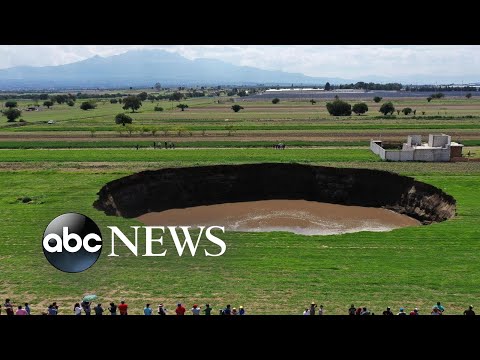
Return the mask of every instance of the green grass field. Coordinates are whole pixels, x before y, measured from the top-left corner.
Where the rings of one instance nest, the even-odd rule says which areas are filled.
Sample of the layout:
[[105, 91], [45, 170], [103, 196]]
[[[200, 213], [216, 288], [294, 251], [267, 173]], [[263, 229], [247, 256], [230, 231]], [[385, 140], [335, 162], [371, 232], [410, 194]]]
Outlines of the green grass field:
[[[161, 301], [172, 311], [176, 302], [181, 301], [187, 305], [211, 303], [215, 314], [228, 303], [237, 307], [243, 304], [248, 314], [300, 314], [312, 300], [324, 305], [327, 314], [346, 314], [349, 305], [366, 306], [378, 315], [388, 305], [395, 311], [402, 306], [409, 310], [419, 306], [421, 314], [429, 313], [433, 304], [440, 300], [449, 314], [461, 314], [468, 305], [478, 306], [480, 282], [480, 249], [478, 223], [480, 219], [480, 163], [398, 163], [382, 162], [369, 151], [361, 133], [388, 134], [403, 139], [405, 134], [415, 130], [454, 133], [462, 129], [462, 138], [476, 156], [480, 139], [480, 100], [448, 99], [431, 103], [418, 99], [400, 99], [393, 102], [400, 107], [413, 106], [439, 118], [432, 119], [406, 119], [401, 115], [393, 119], [378, 119], [377, 104], [370, 103], [372, 115], [339, 119], [328, 117], [321, 101], [314, 106], [306, 101], [282, 101], [280, 110], [270, 103], [244, 103], [245, 110], [235, 115], [228, 109], [231, 104], [214, 104], [212, 99], [194, 99], [186, 111], [170, 110], [171, 102], [162, 104], [166, 110], [161, 113], [151, 111], [156, 104], [146, 103], [138, 115], [134, 115], [137, 125], [168, 127], [184, 126], [198, 133], [204, 129], [225, 132], [225, 117], [246, 134], [256, 132], [255, 136], [240, 139], [238, 134], [222, 140], [207, 137], [201, 140], [178, 137], [176, 150], [152, 150], [153, 137], [139, 141], [117, 134], [113, 116], [122, 109], [120, 105], [100, 104], [96, 110], [86, 112], [64, 105], [56, 106], [50, 111], [24, 113], [22, 117], [31, 124], [21, 127], [7, 127], [5, 117], [0, 117], [0, 242], [0, 299], [10, 297], [14, 303], [30, 302], [35, 314], [44, 311], [49, 303], [56, 301], [60, 306], [60, 314], [73, 314], [73, 305], [86, 293], [97, 293], [103, 305], [126, 299], [133, 314], [140, 314], [146, 302], [156, 305]], [[130, 235], [129, 226], [142, 225], [136, 220], [107, 216], [92, 207], [99, 190], [107, 182], [142, 170], [166, 167], [245, 163], [255, 162], [295, 162], [330, 166], [369, 168], [393, 171], [439, 187], [456, 198], [458, 214], [454, 219], [441, 223], [380, 233], [368, 232], [330, 236], [304, 236], [281, 232], [267, 233], [226, 233], [227, 252], [221, 257], [177, 257], [170, 241], [165, 241], [169, 254], [163, 258], [135, 257], [124, 248], [119, 250], [120, 258], [107, 257], [111, 246], [106, 225], [116, 225]], [[50, 221], [60, 214], [73, 211], [88, 215], [99, 225], [104, 237], [103, 253], [96, 265], [83, 273], [69, 274], [58, 271], [45, 260], [41, 246], [43, 232]], [[268, 137], [270, 133], [291, 135], [286, 151], [274, 150]], [[350, 134], [343, 142], [337, 139], [305, 141], [296, 131], [301, 131], [328, 139], [333, 132]], [[88, 132], [91, 128], [102, 129], [104, 138], [92, 138]], [[22, 203], [21, 197], [32, 197], [32, 203]], [[43, 123], [51, 118], [56, 120], [54, 126]], [[78, 139], [69, 140], [67, 136], [78, 133]]]

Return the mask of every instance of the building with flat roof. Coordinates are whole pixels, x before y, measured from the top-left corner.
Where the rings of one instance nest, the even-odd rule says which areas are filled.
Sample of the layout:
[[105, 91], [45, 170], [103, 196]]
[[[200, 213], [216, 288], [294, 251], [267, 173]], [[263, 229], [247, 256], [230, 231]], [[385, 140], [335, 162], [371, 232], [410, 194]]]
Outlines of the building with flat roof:
[[462, 157], [462, 151], [463, 145], [455, 142], [451, 142], [451, 136], [444, 134], [429, 134], [428, 143], [422, 142], [422, 135], [408, 135], [406, 143], [403, 143], [402, 149], [387, 149], [383, 147], [382, 141], [378, 140], [371, 140], [370, 149], [384, 160], [393, 161], [414, 161], [437, 162], [447, 162], [454, 158]]

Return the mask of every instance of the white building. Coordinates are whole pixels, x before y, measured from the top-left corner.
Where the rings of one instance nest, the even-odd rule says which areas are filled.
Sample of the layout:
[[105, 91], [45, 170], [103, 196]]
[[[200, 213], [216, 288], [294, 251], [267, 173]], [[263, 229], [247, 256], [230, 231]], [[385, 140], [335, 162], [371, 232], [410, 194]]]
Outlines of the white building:
[[395, 161], [415, 161], [438, 162], [447, 162], [456, 157], [461, 157], [463, 145], [455, 142], [451, 142], [451, 136], [444, 134], [430, 134], [429, 136], [428, 143], [422, 143], [422, 135], [411, 135], [407, 137], [407, 142], [403, 144], [402, 149], [385, 149], [382, 145], [382, 141], [378, 140], [371, 140], [370, 149], [384, 160]]

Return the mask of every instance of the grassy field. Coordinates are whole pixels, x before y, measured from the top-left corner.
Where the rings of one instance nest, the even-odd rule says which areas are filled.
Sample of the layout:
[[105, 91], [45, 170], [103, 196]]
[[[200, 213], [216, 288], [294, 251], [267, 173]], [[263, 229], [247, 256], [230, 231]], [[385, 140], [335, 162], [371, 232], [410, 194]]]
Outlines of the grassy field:
[[[470, 303], [477, 307], [480, 284], [480, 249], [478, 223], [480, 219], [480, 163], [396, 163], [382, 162], [368, 150], [364, 135], [407, 134], [412, 130], [454, 133], [461, 130], [461, 138], [477, 154], [480, 136], [480, 100], [444, 99], [440, 102], [417, 99], [395, 99], [394, 104], [401, 108], [409, 106], [437, 118], [415, 119], [398, 116], [394, 119], [378, 119], [378, 104], [368, 103], [372, 115], [339, 119], [328, 117], [321, 101], [314, 106], [306, 101], [283, 101], [276, 107], [270, 103], [244, 102], [245, 111], [235, 114], [229, 110], [230, 104], [214, 104], [215, 98], [188, 101], [189, 108], [183, 113], [166, 102], [162, 113], [152, 111], [155, 104], [145, 103], [141, 113], [133, 115], [137, 125], [172, 127], [185, 126], [195, 132], [193, 141], [186, 137], [173, 138], [179, 148], [174, 150], [152, 150], [153, 137], [132, 139], [117, 134], [113, 116], [122, 109], [120, 105], [100, 104], [96, 110], [86, 112], [64, 105], [56, 106], [50, 111], [26, 112], [21, 116], [30, 124], [22, 127], [7, 127], [5, 117], [0, 118], [0, 216], [0, 298], [10, 297], [15, 303], [30, 302], [35, 313], [39, 313], [55, 300], [60, 306], [60, 314], [73, 314], [73, 305], [86, 293], [98, 293], [103, 304], [126, 299], [134, 314], [140, 314], [146, 302], [156, 305], [161, 301], [172, 311], [176, 302], [211, 304], [215, 311], [229, 303], [237, 307], [242, 304], [250, 314], [299, 314], [313, 300], [324, 305], [327, 314], [345, 314], [351, 303], [368, 307], [378, 315], [387, 305], [394, 309], [419, 307], [422, 314], [429, 313], [432, 305], [438, 301], [444, 304], [447, 314], [460, 314]], [[227, 252], [221, 258], [176, 256], [170, 241], [165, 242], [170, 255], [163, 258], [136, 257], [121, 248], [119, 258], [106, 257], [111, 247], [106, 225], [116, 225], [130, 235], [129, 226], [142, 225], [137, 220], [106, 216], [92, 207], [97, 193], [106, 182], [146, 169], [179, 166], [244, 163], [254, 162], [296, 162], [331, 166], [381, 169], [407, 175], [439, 187], [457, 199], [458, 217], [440, 224], [396, 230], [384, 233], [365, 232], [331, 236], [304, 236], [281, 232], [267, 233], [226, 233]], [[71, 210], [88, 215], [98, 224], [104, 235], [104, 252], [95, 266], [79, 275], [62, 273], [48, 264], [41, 250], [43, 230], [54, 217]], [[204, 128], [225, 133], [225, 118], [241, 130], [228, 139], [196, 138]], [[284, 151], [270, 149], [272, 142], [266, 138], [270, 133], [290, 135], [290, 142]], [[309, 132], [325, 140], [332, 134], [350, 133], [348, 140], [338, 143], [336, 134], [331, 140], [305, 141], [302, 137]], [[254, 139], [239, 140], [241, 133], [257, 132]], [[93, 137], [87, 132], [93, 128], [104, 130]], [[30, 134], [53, 137], [27, 139]], [[24, 197], [33, 198], [29, 204], [18, 200]], [[50, 118], [57, 122], [53, 125], [44, 124]], [[75, 133], [77, 138], [72, 141], [67, 138]]]

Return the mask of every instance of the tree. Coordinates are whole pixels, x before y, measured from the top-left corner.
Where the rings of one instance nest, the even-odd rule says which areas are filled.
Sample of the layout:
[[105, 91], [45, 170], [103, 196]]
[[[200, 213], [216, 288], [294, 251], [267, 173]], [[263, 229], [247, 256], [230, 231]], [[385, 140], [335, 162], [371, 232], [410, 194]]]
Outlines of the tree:
[[114, 98], [112, 99], [110, 99], [110, 103], [113, 104], [114, 104], [118, 103], [118, 100]]
[[248, 92], [244, 90], [242, 90], [238, 92], [237, 95], [241, 97], [243, 97], [248, 96]]
[[164, 110], [163, 107], [157, 106], [155, 106], [154, 109], [154, 111], [160, 111], [160, 112]]
[[240, 110], [244, 109], [243, 107], [237, 104], [233, 105], [232, 105], [231, 109], [235, 112], [239, 112]]
[[470, 99], [472, 96], [472, 94], [470, 93], [468, 93], [465, 95], [467, 99]]
[[73, 107], [75, 104], [76, 103], [72, 100], [68, 100], [67, 103], [68, 106]]
[[350, 104], [344, 101], [337, 99], [336, 99], [332, 102], [330, 102], [326, 104], [327, 109], [330, 114], [330, 115], [337, 116], [350, 116], [352, 112], [352, 109]]
[[40, 94], [39, 96], [39, 100], [48, 100], [48, 94], [43, 93], [45, 94]]
[[160, 83], [158, 81], [154, 86], [155, 90], [160, 91], [161, 89], [162, 88]]
[[139, 109], [142, 105], [142, 103], [140, 99], [136, 96], [129, 96], [123, 99], [123, 105], [124, 103], [123, 109], [126, 110], [131, 109], [132, 111], [132, 113]]
[[21, 116], [21, 111], [17, 109], [13, 108], [8, 108], [7, 110], [3, 111], [3, 115], [7, 117], [8, 120], [6, 121], [10, 122], [14, 122], [17, 118]]
[[131, 117], [123, 113], [122, 113], [115, 115], [115, 120], [116, 124], [122, 124], [122, 126], [125, 126], [127, 124], [131, 124], [133, 120]]
[[280, 102], [280, 99], [279, 98], [275, 98], [272, 100], [272, 104], [276, 104]]
[[402, 109], [402, 113], [406, 116], [407, 116], [411, 113], [412, 113], [413, 110], [411, 108], [407, 107], [407, 108]]
[[176, 108], [180, 108], [182, 112], [183, 111], [184, 111], [185, 108], [188, 108], [188, 105], [184, 104], [180, 104], [176, 106], [178, 107]]
[[145, 92], [140, 92], [142, 93], [138, 94], [138, 98], [142, 101], [143, 101], [147, 100], [148, 96], [149, 95]]
[[324, 90], [326, 91], [330, 91], [331, 89], [331, 85], [328, 81], [325, 85]]
[[87, 102], [83, 102], [80, 107], [81, 109], [86, 111], [91, 109], [95, 109], [97, 105], [94, 103], [90, 101], [85, 101]]
[[10, 109], [13, 108], [17, 107], [17, 105], [18, 105], [16, 101], [8, 101], [5, 103], [5, 107], [10, 108]]
[[373, 99], [375, 103], [379, 103], [383, 98], [378, 96], [375, 96]]
[[413, 110], [413, 114], [415, 117], [416, 113], [416, 109]]
[[147, 99], [151, 101], [152, 103], [156, 100], [156, 96], [155, 96], [151, 94], [149, 95], [148, 95]]
[[66, 102], [68, 100], [68, 96], [64, 95], [57, 95], [53, 97], [52, 96], [52, 100], [57, 102], [58, 104], [62, 104]]
[[368, 107], [367, 104], [363, 103], [358, 103], [353, 105], [352, 110], [354, 113], [358, 115], [366, 113], [368, 111]]
[[316, 104], [316, 101], [313, 99], [311, 99], [310, 102], [312, 105]]
[[379, 111], [385, 116], [390, 113], [391, 115], [395, 110], [395, 109], [392, 103], [393, 102], [386, 102], [381, 106]]
[[399, 115], [401, 111], [402, 110], [397, 109], [399, 110], [395, 110], [397, 111], [397, 115]]
[[170, 97], [169, 100], [174, 101], [179, 101], [185, 96], [182, 93], [178, 92], [174, 92]]
[[43, 106], [45, 106], [49, 109], [50, 107], [54, 105], [53, 101], [49, 100], [45, 101], [44, 100]]
[[427, 101], [430, 102], [432, 99], [432, 97], [427, 97]]

